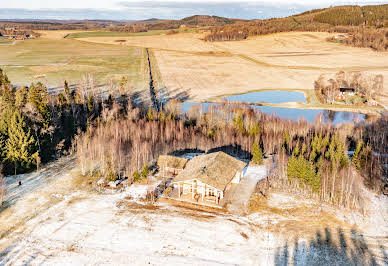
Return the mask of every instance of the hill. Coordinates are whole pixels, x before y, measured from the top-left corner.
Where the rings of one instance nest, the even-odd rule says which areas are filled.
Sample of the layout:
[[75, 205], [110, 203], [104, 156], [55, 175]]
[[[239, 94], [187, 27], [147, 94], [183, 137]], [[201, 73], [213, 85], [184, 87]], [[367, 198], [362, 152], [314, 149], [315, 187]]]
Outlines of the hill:
[[205, 37], [206, 41], [222, 41], [239, 40], [244, 39], [250, 36], [262, 35], [281, 32], [300, 31], [331, 32], [350, 33], [346, 37], [340, 40], [336, 39], [332, 40], [359, 47], [369, 47], [375, 50], [383, 51], [388, 50], [388, 5], [376, 5], [372, 6], [340, 6], [323, 9], [319, 9], [284, 18], [279, 18], [263, 20], [257, 20], [221, 26], [212, 27], [212, 33]]
[[388, 4], [383, 5], [357, 6], [342, 6], [330, 8], [325, 9], [320, 11], [314, 15], [314, 21], [322, 23], [327, 23], [334, 26], [358, 26], [362, 25], [369, 26], [375, 26], [379, 27], [388, 26]]
[[216, 16], [202, 15], [195, 15], [193, 16], [187, 17], [180, 20], [161, 20], [157, 23], [153, 23], [152, 25], [149, 25], [149, 29], [155, 30], [170, 29], [176, 29], [183, 25], [190, 27], [195, 27], [218, 26], [223, 26], [233, 24], [237, 22], [246, 21], [248, 20], [234, 19]]

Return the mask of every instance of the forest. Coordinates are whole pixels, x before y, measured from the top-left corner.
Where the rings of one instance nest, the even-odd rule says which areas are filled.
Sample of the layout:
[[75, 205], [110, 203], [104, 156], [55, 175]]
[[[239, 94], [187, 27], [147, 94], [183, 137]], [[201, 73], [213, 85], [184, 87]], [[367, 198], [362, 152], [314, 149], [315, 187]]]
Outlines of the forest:
[[89, 123], [98, 117], [103, 108], [100, 101], [94, 100], [92, 95], [87, 95], [83, 94], [79, 91], [70, 90], [66, 81], [64, 85], [64, 92], [54, 96], [49, 94], [47, 88], [40, 82], [31, 84], [29, 87], [14, 87], [11, 83], [6, 74], [0, 68], [0, 159], [3, 166], [2, 171], [6, 174], [16, 174], [39, 168], [40, 163], [45, 163], [67, 153], [72, 144], [72, 140], [75, 134], [79, 131], [85, 130], [88, 123]]
[[[178, 151], [199, 151], [208, 152], [220, 150], [241, 158], [252, 159], [253, 154], [263, 154], [268, 158], [273, 157], [277, 166], [273, 171], [276, 175], [274, 185], [286, 190], [294, 189], [294, 191], [333, 204], [363, 210], [362, 191], [364, 185], [380, 193], [386, 189], [386, 174], [383, 169], [384, 157], [373, 153], [378, 142], [383, 155], [387, 150], [387, 117], [382, 117], [374, 126], [374, 136], [365, 133], [369, 128], [365, 125], [344, 125], [340, 129], [318, 123], [312, 124], [302, 120], [295, 122], [264, 114], [247, 106], [221, 104], [209, 108], [206, 113], [200, 113], [201, 107], [195, 107], [185, 114], [180, 114], [179, 109], [175, 108], [158, 112], [150, 109], [146, 112], [136, 107], [128, 107], [125, 113], [123, 108], [117, 119], [102, 123], [97, 127], [90, 127], [76, 138], [77, 156], [83, 173], [95, 175], [111, 180], [120, 179], [130, 179], [135, 181], [142, 177], [141, 172], [152, 167], [160, 154], [172, 154]], [[355, 150], [352, 158], [348, 156], [348, 150]]]

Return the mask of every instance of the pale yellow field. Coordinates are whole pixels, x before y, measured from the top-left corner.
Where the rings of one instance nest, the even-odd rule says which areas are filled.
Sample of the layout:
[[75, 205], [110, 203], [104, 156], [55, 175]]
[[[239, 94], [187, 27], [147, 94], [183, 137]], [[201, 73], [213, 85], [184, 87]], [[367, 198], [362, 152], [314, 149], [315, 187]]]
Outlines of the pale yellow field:
[[[376, 52], [366, 48], [356, 48], [334, 43], [327, 42], [326, 38], [332, 35], [328, 33], [293, 32], [254, 37], [243, 41], [207, 43], [201, 40], [203, 34], [189, 33], [173, 35], [124, 37], [126, 41], [125, 45], [153, 48], [164, 85], [171, 91], [176, 89], [189, 90], [193, 99], [202, 100], [224, 94], [239, 93], [252, 90], [267, 89], [313, 89], [314, 80], [321, 74], [331, 74], [340, 70], [355, 71], [363, 71], [374, 74], [383, 74], [388, 81], [388, 53]], [[81, 40], [85, 41], [115, 44], [116, 38], [108, 37], [82, 38]], [[388, 91], [387, 84], [384, 90]]]
[[41, 35], [40, 37], [42, 38], [59, 40], [60, 39], [64, 38], [65, 36], [69, 34], [81, 32], [85, 32], [86, 31], [74, 30], [42, 30], [40, 31], [35, 31], [37, 32]]

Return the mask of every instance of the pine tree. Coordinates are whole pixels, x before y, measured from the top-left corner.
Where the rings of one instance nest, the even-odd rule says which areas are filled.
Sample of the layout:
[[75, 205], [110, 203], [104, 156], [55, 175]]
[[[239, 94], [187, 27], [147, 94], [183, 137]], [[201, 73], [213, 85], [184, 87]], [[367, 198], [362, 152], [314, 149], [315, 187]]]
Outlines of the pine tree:
[[252, 161], [254, 164], [261, 165], [263, 164], [263, 154], [261, 149], [256, 139], [252, 147]]
[[15, 173], [16, 175], [18, 166], [20, 166], [24, 169], [29, 169], [31, 165], [35, 163], [39, 152], [36, 152], [35, 141], [29, 130], [27, 126], [24, 118], [20, 111], [16, 110], [13, 115], [8, 128], [8, 138], [5, 144], [4, 153], [4, 160], [7, 162], [13, 163], [15, 168]]

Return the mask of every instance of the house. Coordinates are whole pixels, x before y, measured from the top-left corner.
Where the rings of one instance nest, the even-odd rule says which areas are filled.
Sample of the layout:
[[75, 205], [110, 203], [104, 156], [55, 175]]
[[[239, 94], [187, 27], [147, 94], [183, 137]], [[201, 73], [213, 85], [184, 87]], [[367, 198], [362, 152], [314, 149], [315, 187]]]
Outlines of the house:
[[243, 173], [246, 163], [239, 160], [222, 152], [213, 153], [196, 156], [188, 162], [184, 170], [175, 177], [172, 182], [176, 197], [182, 200], [193, 201], [200, 203], [220, 204], [220, 202], [233, 184], [239, 183]]
[[344, 101], [344, 95], [340, 94], [336, 96], [335, 99], [337, 101]]
[[164, 177], [171, 177], [178, 175], [184, 168], [185, 167], [188, 160], [187, 159], [173, 156], [165, 155], [159, 156], [157, 164], [159, 171], [159, 175], [163, 176]]
[[370, 99], [369, 101], [368, 99], [368, 104], [371, 106], [378, 106], [378, 102], [376, 100]]
[[356, 89], [347, 87], [343, 87], [339, 89], [341, 94], [343, 95], [347, 94], [348, 95], [353, 95], [355, 94], [355, 90]]

